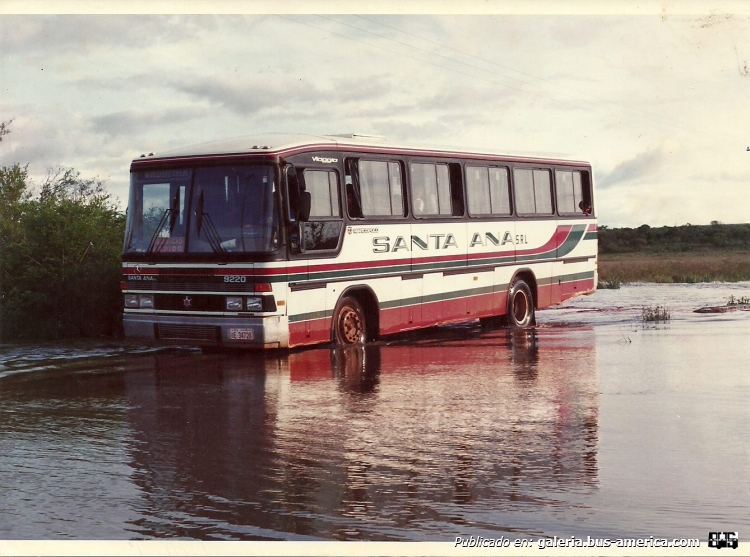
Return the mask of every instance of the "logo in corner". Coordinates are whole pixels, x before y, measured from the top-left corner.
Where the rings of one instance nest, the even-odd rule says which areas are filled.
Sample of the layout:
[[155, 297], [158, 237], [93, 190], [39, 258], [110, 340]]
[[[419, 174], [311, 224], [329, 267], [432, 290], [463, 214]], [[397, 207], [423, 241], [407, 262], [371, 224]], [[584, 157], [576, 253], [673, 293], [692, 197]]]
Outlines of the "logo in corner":
[[738, 549], [738, 532], [709, 532], [708, 539], [708, 547], [719, 549], [722, 548], [727, 548]]
[[191, 297], [187, 296], [183, 299], [183, 304], [186, 309], [191, 307], [192, 303]]

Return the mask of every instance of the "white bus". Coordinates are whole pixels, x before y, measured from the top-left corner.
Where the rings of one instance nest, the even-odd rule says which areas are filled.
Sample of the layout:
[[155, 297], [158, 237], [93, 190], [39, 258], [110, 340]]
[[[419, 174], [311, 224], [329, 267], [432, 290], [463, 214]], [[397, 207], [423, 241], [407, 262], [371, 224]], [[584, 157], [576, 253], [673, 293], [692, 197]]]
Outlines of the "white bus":
[[584, 162], [445, 149], [394, 146], [379, 138], [363, 136], [268, 135], [216, 142], [157, 155], [142, 156], [132, 162], [130, 195], [123, 255], [124, 330], [128, 337], [210, 346], [280, 348], [327, 342], [356, 344], [406, 330], [477, 319], [485, 323], [504, 321], [511, 327], [529, 327], [535, 323], [535, 311], [595, 290], [597, 282], [597, 235], [591, 166]]

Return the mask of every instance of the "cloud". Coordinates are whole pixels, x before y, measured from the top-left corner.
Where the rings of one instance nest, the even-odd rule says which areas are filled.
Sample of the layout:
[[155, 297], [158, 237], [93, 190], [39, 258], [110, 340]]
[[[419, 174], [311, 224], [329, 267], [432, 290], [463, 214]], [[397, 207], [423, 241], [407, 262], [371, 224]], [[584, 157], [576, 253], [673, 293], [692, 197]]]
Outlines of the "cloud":
[[16, 54], [23, 56], [40, 53], [58, 55], [73, 52], [86, 53], [101, 47], [146, 48], [155, 44], [171, 43], [194, 40], [195, 35], [216, 25], [214, 18], [171, 15], [37, 15], [33, 16], [3, 15], [0, 26], [0, 49], [5, 56]]
[[600, 176], [597, 181], [597, 186], [603, 189], [626, 182], [629, 182], [652, 175], [660, 166], [664, 159], [664, 154], [662, 148], [656, 148], [638, 154], [634, 157], [619, 164], [611, 171]]
[[210, 112], [208, 108], [190, 106], [158, 111], [150, 111], [128, 110], [109, 113], [91, 118], [90, 123], [91, 129], [95, 132], [110, 136], [140, 133], [156, 126], [170, 125], [207, 116]]
[[222, 107], [243, 115], [292, 103], [297, 104], [303, 103], [316, 104], [330, 97], [327, 94], [303, 79], [279, 79], [269, 80], [264, 78], [240, 79], [233, 79], [221, 76], [202, 77], [185, 77], [171, 80], [169, 84], [173, 89], [213, 105]]

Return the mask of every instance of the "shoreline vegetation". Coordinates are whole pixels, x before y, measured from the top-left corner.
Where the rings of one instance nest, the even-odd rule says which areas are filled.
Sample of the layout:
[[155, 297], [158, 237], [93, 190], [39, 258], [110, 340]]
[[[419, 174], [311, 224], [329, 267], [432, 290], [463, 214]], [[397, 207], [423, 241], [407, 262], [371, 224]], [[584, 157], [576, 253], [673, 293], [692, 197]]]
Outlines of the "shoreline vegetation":
[[598, 234], [599, 244], [598, 269], [599, 273], [599, 288], [619, 288], [621, 284], [636, 282], [671, 283], [734, 282], [750, 280], [750, 224], [723, 224], [716, 222], [710, 225], [687, 225], [672, 227], [651, 227], [644, 225], [635, 229], [628, 228], [614, 229], [600, 225]]
[[[59, 167], [48, 169], [46, 178], [40, 183], [35, 183], [28, 174], [28, 165], [16, 164], [0, 167], [0, 343], [28, 340], [53, 340], [67, 338], [117, 337], [122, 335], [122, 306], [120, 257], [126, 214], [116, 206], [100, 180], [82, 178], [76, 169]], [[8, 122], [0, 122], [0, 148], [3, 136], [9, 133]]]

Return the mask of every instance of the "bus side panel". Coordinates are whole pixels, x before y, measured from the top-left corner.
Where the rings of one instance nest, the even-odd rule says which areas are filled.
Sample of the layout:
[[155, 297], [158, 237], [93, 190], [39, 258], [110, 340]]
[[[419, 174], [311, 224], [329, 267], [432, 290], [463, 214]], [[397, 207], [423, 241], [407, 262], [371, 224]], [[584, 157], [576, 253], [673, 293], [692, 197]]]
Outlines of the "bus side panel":
[[553, 263], [557, 256], [557, 248], [566, 236], [566, 227], [558, 227], [556, 222], [553, 218], [545, 220], [524, 219], [516, 222], [516, 233], [514, 238], [516, 245], [516, 261], [517, 267], [532, 269], [537, 283], [537, 308], [541, 309], [550, 306], [552, 302], [552, 295]]
[[[392, 277], [379, 280], [376, 286], [376, 293], [380, 301], [379, 332], [382, 335], [399, 332], [410, 328], [410, 307], [406, 305], [407, 301], [404, 296], [403, 287], [403, 282], [401, 277]], [[392, 298], [396, 299], [395, 293], [400, 293], [400, 295], [395, 303], [388, 300]]]
[[466, 234], [466, 222], [447, 223], [425, 222], [412, 225], [412, 238], [418, 238], [418, 242], [414, 240], [415, 248], [412, 252], [412, 269], [423, 273], [421, 299], [421, 325], [426, 326], [467, 318], [468, 309], [469, 281], [467, 273]]
[[582, 294], [592, 292], [595, 288], [595, 265], [597, 250], [596, 224], [589, 219], [582, 219], [574, 222], [567, 245], [563, 244], [559, 249], [559, 256], [562, 260], [559, 266], [559, 281], [561, 285], [561, 297], [563, 301]]
[[[403, 313], [399, 319], [400, 329], [392, 331], [414, 329], [420, 327], [422, 323], [422, 276], [416, 272], [411, 274], [403, 276], [401, 280], [401, 295], [403, 303], [402, 309]], [[382, 320], [381, 322], [381, 331], [382, 329]]]
[[473, 319], [476, 318], [488, 317], [501, 314], [503, 310], [500, 304], [502, 297], [495, 292], [493, 283], [494, 279], [494, 273], [482, 273], [481, 277], [483, 285], [481, 289], [489, 289], [488, 293], [471, 296], [468, 300], [469, 304], [467, 316]]
[[531, 267], [537, 279], [537, 308], [542, 309], [555, 304], [553, 300], [559, 289], [555, 275], [555, 262], [546, 262]]
[[292, 347], [326, 342], [330, 341], [331, 322], [330, 318], [311, 319], [300, 322], [289, 323], [289, 346]]
[[[289, 338], [290, 347], [330, 341], [330, 316], [326, 316], [325, 305], [325, 287], [324, 283], [314, 284], [315, 288], [311, 288], [308, 271], [310, 266], [307, 261], [294, 261], [289, 263], [288, 270], [289, 283], [288, 308], [290, 337]], [[312, 260], [313, 266], [316, 261]]]
[[411, 275], [411, 252], [412, 246], [409, 224], [403, 221], [383, 224], [366, 224], [361, 221], [352, 221], [346, 228], [341, 251], [336, 260], [337, 271], [330, 274], [337, 283], [329, 286], [328, 310], [332, 313], [342, 292], [348, 288], [356, 295], [363, 295], [364, 291], [373, 292], [378, 302], [378, 315], [365, 315], [366, 319], [377, 319], [379, 323], [379, 334], [389, 334], [410, 328], [410, 301], [411, 293], [402, 293], [402, 283], [412, 282], [401, 279]]
[[471, 218], [467, 224], [467, 236], [468, 266], [477, 270], [470, 275], [473, 295], [469, 300], [469, 317], [474, 318], [495, 316], [504, 314], [506, 305], [508, 280], [503, 278], [515, 258], [515, 224], [512, 220], [480, 221]]

